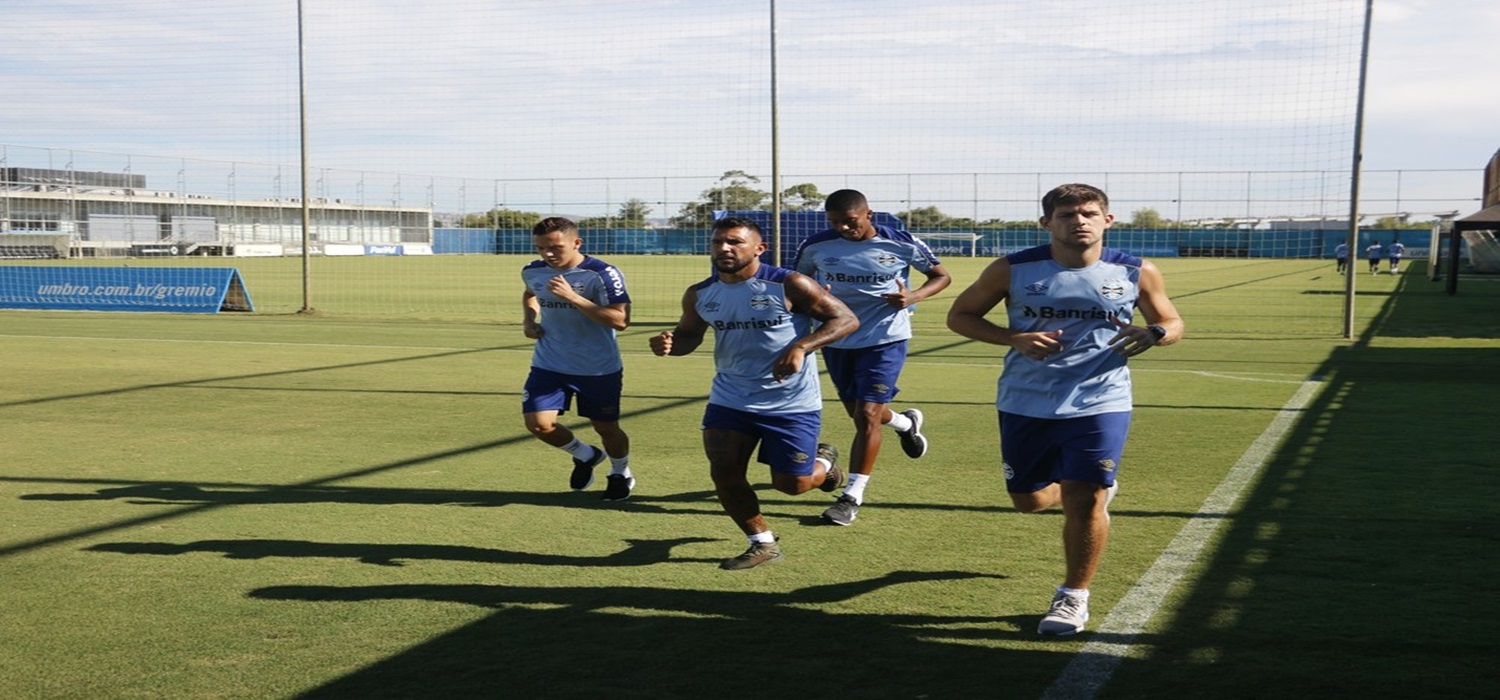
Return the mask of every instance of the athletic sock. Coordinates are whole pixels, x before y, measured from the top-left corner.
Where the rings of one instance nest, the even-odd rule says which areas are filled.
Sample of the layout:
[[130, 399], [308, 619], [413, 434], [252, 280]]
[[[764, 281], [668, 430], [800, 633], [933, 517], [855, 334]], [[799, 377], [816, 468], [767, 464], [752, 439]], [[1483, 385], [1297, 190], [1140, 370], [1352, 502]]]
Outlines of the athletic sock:
[[1072, 589], [1060, 585], [1057, 589], [1058, 592], [1087, 601], [1089, 597], [1089, 593], [1088, 589]]
[[748, 536], [750, 544], [753, 545], [759, 543], [774, 543], [776, 539], [773, 533], [769, 530], [763, 532], [752, 534]]
[[857, 505], [862, 505], [862, 499], [863, 493], [871, 476], [857, 473], [850, 473], [849, 480], [844, 490], [844, 495], [853, 499]]
[[575, 437], [570, 442], [560, 448], [568, 453], [574, 458], [580, 460], [587, 460], [595, 456], [595, 447], [583, 442]]
[[914, 422], [908, 417], [901, 413], [893, 411], [891, 420], [885, 424], [899, 432], [907, 432], [912, 429]]
[[610, 456], [611, 468], [611, 475], [622, 475], [629, 479], [632, 475], [629, 465], [629, 457], [628, 456], [617, 458]]

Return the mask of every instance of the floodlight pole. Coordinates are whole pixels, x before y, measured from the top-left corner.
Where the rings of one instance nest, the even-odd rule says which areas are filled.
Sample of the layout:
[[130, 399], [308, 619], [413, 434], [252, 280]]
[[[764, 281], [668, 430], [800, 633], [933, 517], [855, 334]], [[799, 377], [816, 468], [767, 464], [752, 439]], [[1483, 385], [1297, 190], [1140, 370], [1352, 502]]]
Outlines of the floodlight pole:
[[772, 221], [771, 219], [772, 239], [771, 250], [777, 265], [782, 265], [782, 238], [781, 215], [782, 211], [779, 130], [779, 109], [777, 79], [777, 35], [776, 0], [769, 0], [770, 8], [770, 40], [771, 148]]
[[300, 143], [299, 141], [301, 193], [301, 274], [303, 303], [299, 313], [309, 313], [313, 311], [310, 302], [310, 223], [309, 174], [307, 140], [307, 122], [305, 76], [303, 0], [297, 0], [298, 45], [299, 111]]
[[1343, 338], [1352, 339], [1354, 335], [1355, 267], [1355, 262], [1359, 257], [1357, 248], [1358, 240], [1363, 143], [1364, 111], [1373, 5], [1373, 0], [1366, 0], [1357, 94], [1351, 174], [1349, 219], [1345, 242], [1347, 253], [1345, 271], [1344, 327]]

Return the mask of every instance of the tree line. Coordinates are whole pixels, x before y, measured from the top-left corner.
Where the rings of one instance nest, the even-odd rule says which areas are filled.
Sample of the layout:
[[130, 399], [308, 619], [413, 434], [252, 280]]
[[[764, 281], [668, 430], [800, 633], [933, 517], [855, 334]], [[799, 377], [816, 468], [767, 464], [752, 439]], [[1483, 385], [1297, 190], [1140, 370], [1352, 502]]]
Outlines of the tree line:
[[[725, 171], [714, 186], [702, 191], [697, 200], [683, 204], [669, 222], [673, 228], [701, 229], [711, 227], [714, 210], [770, 210], [774, 207], [772, 193], [759, 187], [760, 179], [742, 170]], [[971, 218], [948, 216], [935, 205], [908, 209], [895, 214], [909, 230], [970, 229], [1029, 229], [1038, 227], [1037, 220], [1011, 220], [993, 219], [977, 221]], [[654, 211], [649, 202], [633, 197], [622, 203], [613, 215], [582, 218], [576, 222], [582, 229], [625, 228], [649, 228], [648, 216]], [[487, 212], [464, 214], [458, 224], [463, 228], [529, 229], [543, 218], [543, 214], [500, 207]], [[781, 191], [781, 206], [784, 211], [815, 211], [821, 208], [826, 197], [814, 183], [798, 183]], [[1142, 208], [1132, 211], [1127, 227], [1142, 229], [1204, 228], [1196, 222], [1179, 222], [1164, 218], [1154, 208]], [[1427, 222], [1409, 222], [1400, 217], [1381, 217], [1371, 228], [1386, 230], [1427, 229], [1432, 225]]]

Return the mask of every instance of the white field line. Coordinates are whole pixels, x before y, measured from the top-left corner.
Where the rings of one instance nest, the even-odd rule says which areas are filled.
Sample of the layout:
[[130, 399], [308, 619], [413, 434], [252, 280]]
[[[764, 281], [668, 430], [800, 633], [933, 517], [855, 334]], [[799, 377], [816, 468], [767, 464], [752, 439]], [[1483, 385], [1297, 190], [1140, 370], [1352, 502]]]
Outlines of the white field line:
[[[204, 344], [354, 349], [447, 352], [472, 351], [482, 350], [498, 353], [523, 353], [529, 355], [534, 352], [531, 346], [509, 348], [489, 347], [412, 346], [394, 345], [265, 341], [201, 339], [133, 338], [78, 336], [55, 336], [0, 334], [0, 339], [10, 338], [36, 340], [131, 342], [181, 344]], [[648, 349], [633, 351], [622, 347], [622, 354], [628, 356], [644, 355], [649, 357], [654, 354]], [[704, 353], [689, 359], [696, 360], [703, 357], [711, 357], [711, 353]]]
[[[1246, 372], [1234, 373], [1217, 371], [1147, 368], [1132, 367], [1130, 371], [1134, 374], [1151, 373], [1167, 373], [1190, 374], [1204, 377], [1242, 381], [1302, 384], [1307, 374], [1287, 372]], [[992, 368], [997, 377], [1002, 366], [993, 362], [961, 362], [933, 361], [909, 358], [904, 366], [957, 367], [979, 367]]]
[[[1170, 372], [1191, 374], [1209, 378], [1227, 379], [1237, 381], [1301, 384], [1305, 380], [1293, 378], [1297, 375], [1286, 374], [1276, 375], [1269, 375], [1273, 377], [1279, 376], [1288, 378], [1266, 378], [1266, 373], [1249, 373], [1237, 374], [1196, 370], [1181, 370], [1133, 369], [1131, 373], [1142, 372], [1152, 372], [1163, 373]], [[1259, 374], [1263, 376], [1248, 376], [1252, 374]]]
[[469, 347], [420, 346], [379, 345], [357, 344], [262, 341], [201, 339], [135, 338], [100, 337], [84, 336], [51, 336], [0, 334], [0, 338], [9, 338], [39, 340], [134, 342], [181, 344], [207, 344], [300, 347], [318, 347], [348, 349], [428, 350], [441, 351], [455, 351], [480, 349]]
[[1084, 646], [1042, 696], [1045, 700], [1084, 700], [1094, 698], [1131, 651], [1133, 642], [1157, 612], [1166, 596], [1183, 579], [1206, 545], [1229, 518], [1231, 509], [1265, 465], [1279, 444], [1295, 423], [1300, 411], [1306, 407], [1322, 386], [1319, 381], [1306, 381], [1278, 412], [1264, 432], [1252, 443], [1224, 479], [1207, 498], [1195, 516], [1187, 522], [1150, 568], [1114, 607], [1092, 635], [1096, 638]]

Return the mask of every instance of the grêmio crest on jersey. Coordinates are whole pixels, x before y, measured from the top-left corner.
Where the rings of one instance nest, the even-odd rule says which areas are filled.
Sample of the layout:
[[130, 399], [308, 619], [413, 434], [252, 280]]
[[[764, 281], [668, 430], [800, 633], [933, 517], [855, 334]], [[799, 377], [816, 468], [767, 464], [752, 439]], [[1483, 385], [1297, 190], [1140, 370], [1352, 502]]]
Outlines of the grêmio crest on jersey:
[[1107, 279], [1102, 282], [1098, 292], [1105, 298], [1112, 301], [1122, 299], [1125, 295], [1127, 286], [1125, 280], [1113, 279]]

